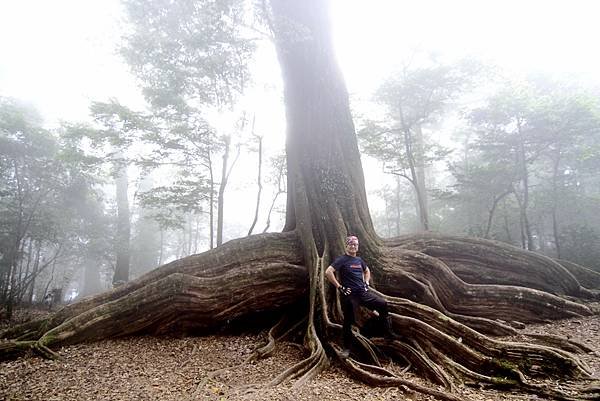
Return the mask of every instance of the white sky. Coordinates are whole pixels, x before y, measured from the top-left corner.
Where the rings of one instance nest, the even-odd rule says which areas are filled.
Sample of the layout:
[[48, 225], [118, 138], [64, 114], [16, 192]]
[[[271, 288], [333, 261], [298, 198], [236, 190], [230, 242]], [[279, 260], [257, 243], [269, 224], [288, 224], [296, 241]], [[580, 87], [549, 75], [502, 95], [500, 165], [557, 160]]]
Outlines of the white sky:
[[59, 119], [72, 120], [86, 118], [91, 100], [105, 100], [110, 97], [116, 97], [126, 104], [140, 105], [141, 101], [132, 78], [115, 53], [115, 44], [120, 35], [120, 7], [118, 2], [113, 0], [0, 0], [0, 95], [11, 96], [29, 101], [39, 108], [49, 123]]
[[[478, 0], [332, 0], [332, 18], [336, 51], [351, 93], [358, 98], [367, 98], [378, 83], [407, 57], [417, 51], [436, 51], [450, 58], [475, 55], [517, 72], [532, 70], [554, 73], [570, 73], [600, 83], [600, 53], [597, 49], [597, 42], [600, 37], [600, 1], [590, 0]], [[51, 125], [60, 120], [80, 120], [86, 118], [90, 101], [115, 97], [134, 109], [141, 107], [143, 101], [127, 68], [115, 53], [115, 45], [121, 34], [122, 19], [119, 0], [0, 0], [0, 95], [16, 97], [36, 105]], [[281, 94], [271, 93], [268, 101], [245, 100], [250, 105], [257, 105], [256, 131], [264, 134], [282, 147], [284, 130]], [[259, 98], [270, 77], [276, 77], [276, 67], [263, 70], [262, 84], [253, 90]], [[253, 174], [247, 177], [234, 171], [239, 182], [254, 182]]]
[[359, 1], [355, 0], [333, 0], [333, 18], [338, 56], [351, 90], [357, 92], [371, 88], [382, 76], [400, 65], [401, 60], [417, 50], [434, 51], [456, 58], [468, 55], [475, 55], [494, 62], [506, 68], [519, 72], [534, 70], [561, 73], [584, 74], [599, 82], [600, 78], [600, 54], [597, 50], [597, 41], [600, 36], [600, 2], [593, 0], [478, 0], [420, 0], [416, 1], [388, 0]]
[[[383, 77], [399, 65], [401, 61], [416, 50], [437, 51], [453, 58], [471, 54], [480, 56], [516, 71], [538, 70], [586, 75], [596, 82], [600, 82], [600, 54], [597, 50], [597, 41], [600, 36], [600, 2], [593, 0], [454, 0], [450, 1], [420, 0], [332, 0], [332, 15], [337, 53], [351, 92], [366, 96]], [[49, 120], [86, 117], [89, 100], [102, 100], [112, 96], [133, 107], [142, 103], [135, 89], [135, 84], [126, 67], [115, 53], [115, 44], [121, 34], [122, 18], [119, 0], [0, 0], [0, 94], [28, 100], [38, 107]]]

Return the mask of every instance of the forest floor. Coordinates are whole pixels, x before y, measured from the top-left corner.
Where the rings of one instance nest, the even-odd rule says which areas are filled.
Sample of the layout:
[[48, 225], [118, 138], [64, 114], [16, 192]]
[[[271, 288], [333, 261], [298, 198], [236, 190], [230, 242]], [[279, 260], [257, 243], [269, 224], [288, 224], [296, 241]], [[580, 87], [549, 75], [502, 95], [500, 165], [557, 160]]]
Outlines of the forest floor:
[[[201, 400], [212, 401], [263, 400], [286, 401], [315, 400], [331, 401], [350, 400], [370, 401], [407, 400], [434, 400], [435, 398], [414, 393], [398, 387], [375, 388], [353, 380], [333, 361], [331, 367], [300, 389], [292, 388], [294, 382], [269, 388], [263, 385], [303, 358], [304, 352], [298, 345], [285, 342], [280, 344], [272, 357], [251, 363], [244, 362], [256, 346], [265, 340], [262, 334], [245, 334], [234, 336], [221, 335], [215, 336], [178, 338], [145, 336], [108, 340], [65, 347], [57, 350], [61, 357], [57, 360], [47, 360], [32, 355], [0, 363], [0, 400]], [[548, 324], [528, 326], [523, 332], [562, 335], [585, 344], [597, 352], [579, 356], [594, 370], [595, 376], [600, 377], [600, 315], [571, 319]], [[540, 400], [536, 395], [513, 394], [487, 389], [463, 386], [455, 390], [465, 401]], [[404, 372], [403, 377], [416, 382], [420, 379]], [[389, 369], [400, 371], [402, 366], [389, 365]], [[557, 382], [548, 381], [547, 386], [559, 386]]]

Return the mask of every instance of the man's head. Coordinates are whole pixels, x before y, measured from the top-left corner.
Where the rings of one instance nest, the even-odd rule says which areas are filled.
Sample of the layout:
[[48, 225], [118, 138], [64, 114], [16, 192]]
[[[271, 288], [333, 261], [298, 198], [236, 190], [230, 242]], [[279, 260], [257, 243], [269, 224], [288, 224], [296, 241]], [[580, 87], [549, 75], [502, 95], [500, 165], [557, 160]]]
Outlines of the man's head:
[[346, 244], [346, 253], [352, 256], [356, 256], [357, 250], [358, 252], [359, 242], [357, 237], [352, 235], [347, 237], [345, 242]]

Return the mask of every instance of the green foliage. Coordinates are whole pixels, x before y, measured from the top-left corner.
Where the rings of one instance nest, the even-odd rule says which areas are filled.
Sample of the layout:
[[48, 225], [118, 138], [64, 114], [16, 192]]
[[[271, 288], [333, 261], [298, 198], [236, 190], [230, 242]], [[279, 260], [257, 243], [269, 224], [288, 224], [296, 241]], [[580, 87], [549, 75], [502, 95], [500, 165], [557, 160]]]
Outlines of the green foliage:
[[[223, 220], [223, 194], [227, 181], [227, 174], [222, 174], [220, 184], [216, 180], [215, 154], [221, 151], [228, 156], [231, 132], [221, 136], [208, 124], [205, 116], [208, 110], [222, 110], [227, 107], [232, 107], [245, 86], [248, 76], [248, 66], [255, 48], [253, 40], [248, 37], [246, 19], [248, 15], [247, 2], [240, 0], [215, 1], [211, 0], [194, 1], [188, 0], [174, 2], [163, 0], [125, 0], [125, 4], [130, 24], [130, 31], [121, 52], [142, 84], [144, 95], [151, 105], [160, 129], [145, 137], [145, 142], [152, 145], [152, 154], [141, 161], [142, 165], [157, 167], [168, 165], [172, 169], [168, 172], [175, 177], [176, 185], [160, 188], [152, 198], [154, 204], [162, 203], [164, 207], [175, 204], [184, 209], [190, 206], [189, 194], [199, 195], [197, 201], [211, 199], [206, 208], [212, 218], [216, 185], [220, 185], [218, 202], [217, 244], [221, 235]], [[209, 181], [210, 185], [192, 185], [188, 188], [183, 187], [183, 183], [191, 183], [196, 179]], [[169, 217], [162, 220], [161, 224], [172, 225], [177, 219]], [[220, 171], [230, 171], [226, 165]], [[211, 226], [211, 247], [213, 242]]]
[[[463, 135], [463, 157], [452, 165], [451, 170], [456, 180], [454, 197], [455, 203], [454, 217], [462, 216], [463, 231], [487, 236], [520, 245], [524, 243], [521, 239], [524, 211], [532, 224], [532, 236], [535, 240], [537, 249], [553, 252], [555, 256], [574, 258], [576, 253], [590, 254], [575, 246], [576, 241], [590, 247], [591, 243], [574, 239], [574, 233], [588, 222], [596, 221], [597, 208], [591, 198], [598, 197], [597, 172], [600, 167], [595, 149], [600, 133], [600, 104], [597, 98], [571, 83], [550, 80], [543, 77], [531, 77], [528, 81], [508, 84], [489, 97], [485, 105], [469, 113], [468, 126]], [[573, 224], [580, 228], [564, 230]], [[558, 256], [559, 248], [564, 253]]]
[[150, 116], [147, 116], [139, 112], [136, 112], [121, 104], [116, 99], [112, 99], [108, 102], [92, 102], [90, 109], [91, 114], [96, 123], [102, 128], [100, 130], [87, 132], [87, 136], [91, 141], [92, 146], [99, 147], [105, 144], [109, 144], [113, 148], [122, 151], [133, 144], [136, 140], [140, 140], [155, 129]]
[[180, 179], [168, 186], [164, 186], [156, 187], [149, 191], [140, 194], [140, 201], [142, 206], [149, 211], [152, 218], [158, 222], [161, 228], [167, 229], [182, 228], [185, 222], [184, 218], [186, 214], [199, 214], [204, 212], [203, 206], [207, 200], [209, 195], [210, 187], [207, 181], [202, 179]]
[[122, 49], [122, 53], [134, 72], [143, 82], [145, 96], [156, 109], [184, 109], [191, 101], [201, 104], [229, 104], [242, 89], [248, 73], [247, 63], [254, 49], [253, 41], [243, 38], [244, 12], [244, 0], [204, 0], [200, 1], [190, 0], [175, 1], [163, 0], [124, 0], [130, 23], [131, 31], [126, 38], [127, 45]]
[[94, 167], [101, 171], [102, 166], [107, 164], [124, 167], [131, 163], [140, 163], [144, 156], [136, 152], [136, 157], [130, 159], [126, 155], [127, 151], [134, 145], [139, 146], [143, 141], [156, 135], [157, 129], [151, 116], [136, 112], [121, 104], [116, 99], [112, 99], [107, 102], [92, 102], [90, 106], [91, 115], [95, 122], [95, 126], [87, 124], [74, 124], [64, 123], [62, 129], [62, 136], [67, 144], [76, 149], [84, 147], [88, 150], [84, 155], [79, 155], [81, 162], [86, 164], [90, 167]]
[[[40, 126], [42, 122], [35, 110], [12, 99], [0, 98], [0, 215], [0, 296], [9, 310], [12, 302], [19, 299], [41, 271], [50, 261], [67, 254], [74, 244], [87, 238], [80, 228], [90, 210], [88, 200], [94, 194], [91, 188], [95, 181], [87, 159], [72, 141], [64, 141]], [[40, 270], [28, 271], [33, 256], [28, 250], [33, 246], [37, 247], [45, 262], [40, 262]], [[27, 269], [23, 271], [23, 261], [27, 261]]]

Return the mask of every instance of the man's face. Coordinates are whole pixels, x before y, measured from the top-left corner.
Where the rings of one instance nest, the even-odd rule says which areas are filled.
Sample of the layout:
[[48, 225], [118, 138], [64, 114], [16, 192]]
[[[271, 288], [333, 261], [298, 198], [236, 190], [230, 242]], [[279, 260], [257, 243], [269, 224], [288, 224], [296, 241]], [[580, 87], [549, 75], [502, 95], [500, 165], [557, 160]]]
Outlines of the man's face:
[[346, 249], [347, 253], [351, 255], [355, 255], [357, 253], [359, 245], [358, 241], [350, 241], [350, 242], [346, 244]]

